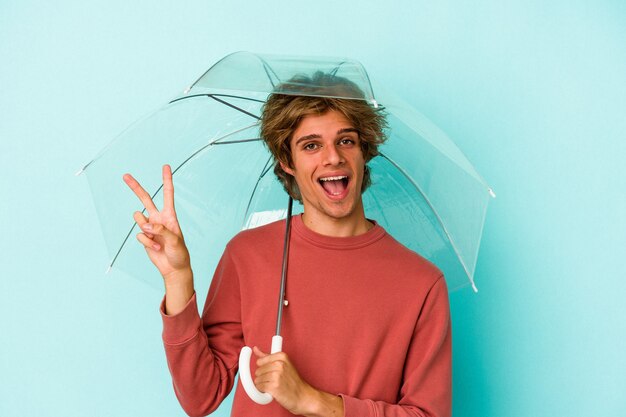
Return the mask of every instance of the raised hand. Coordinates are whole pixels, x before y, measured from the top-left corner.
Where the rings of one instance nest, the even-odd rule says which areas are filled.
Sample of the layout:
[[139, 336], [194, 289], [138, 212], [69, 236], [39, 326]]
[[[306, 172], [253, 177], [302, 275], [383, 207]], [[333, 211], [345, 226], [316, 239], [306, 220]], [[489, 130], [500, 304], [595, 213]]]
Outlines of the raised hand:
[[134, 213], [133, 218], [141, 229], [142, 233], [137, 234], [137, 238], [144, 247], [151, 261], [157, 268], [165, 280], [166, 290], [169, 285], [178, 285], [183, 284], [187, 286], [191, 283], [182, 281], [189, 281], [191, 277], [190, 257], [177, 218], [174, 205], [174, 191], [171, 167], [165, 164], [162, 171], [163, 181], [163, 207], [161, 211], [157, 209], [149, 194], [145, 190], [130, 174], [124, 174], [123, 180], [141, 201], [148, 213], [148, 218], [138, 211]]

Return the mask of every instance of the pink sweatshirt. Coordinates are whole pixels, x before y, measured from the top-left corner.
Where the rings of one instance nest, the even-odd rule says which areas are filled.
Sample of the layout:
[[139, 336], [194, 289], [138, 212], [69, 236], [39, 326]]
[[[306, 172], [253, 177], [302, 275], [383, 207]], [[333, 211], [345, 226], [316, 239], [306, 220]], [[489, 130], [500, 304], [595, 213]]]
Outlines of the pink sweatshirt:
[[[360, 236], [339, 238], [320, 235], [307, 228], [299, 215], [293, 221], [286, 291], [288, 306], [284, 309], [282, 326], [283, 348], [303, 379], [317, 389], [339, 395], [343, 398], [346, 417], [403, 416], [430, 416], [447, 417], [451, 415], [451, 337], [447, 291], [442, 274], [433, 264], [398, 243], [379, 224]], [[198, 313], [195, 294], [182, 312], [173, 316], [162, 315], [164, 325], [163, 341], [176, 395], [185, 411], [191, 416], [206, 415], [216, 409], [233, 387], [238, 367], [238, 355], [243, 345], [256, 346], [268, 353], [275, 330], [285, 220], [239, 233], [228, 245], [215, 272], [201, 318]], [[235, 417], [292, 416], [275, 401], [264, 406], [252, 402], [238, 382], [231, 414]], [[253, 354], [251, 370], [253, 376], [256, 368]]]

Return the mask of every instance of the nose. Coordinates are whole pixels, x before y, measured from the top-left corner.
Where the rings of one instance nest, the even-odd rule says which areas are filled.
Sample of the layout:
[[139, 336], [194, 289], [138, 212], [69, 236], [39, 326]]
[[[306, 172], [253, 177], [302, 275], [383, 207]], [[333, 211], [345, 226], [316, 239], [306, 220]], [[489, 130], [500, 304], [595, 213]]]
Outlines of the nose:
[[338, 165], [344, 162], [344, 158], [340, 151], [335, 144], [331, 144], [324, 147], [323, 154], [323, 163], [326, 165]]

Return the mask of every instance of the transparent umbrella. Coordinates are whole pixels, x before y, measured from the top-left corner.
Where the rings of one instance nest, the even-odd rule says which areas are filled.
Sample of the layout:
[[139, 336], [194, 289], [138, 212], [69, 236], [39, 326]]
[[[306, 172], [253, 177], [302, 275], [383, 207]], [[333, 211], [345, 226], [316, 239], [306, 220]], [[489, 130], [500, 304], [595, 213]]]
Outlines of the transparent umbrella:
[[[282, 94], [327, 96], [367, 101], [373, 107], [387, 114], [389, 140], [379, 148], [381, 154], [369, 162], [372, 184], [363, 196], [366, 217], [375, 220], [400, 242], [436, 264], [444, 273], [449, 289], [454, 290], [470, 284], [476, 292], [474, 273], [488, 202], [495, 194], [453, 142], [439, 129], [420, 113], [389, 92], [371, 82], [363, 66], [354, 60], [334, 58], [279, 56], [237, 52], [225, 57], [210, 68], [181, 95], [134, 124], [116, 138], [79, 172], [86, 172], [111, 261], [109, 267], [116, 267], [152, 285], [161, 286], [161, 279], [147, 259], [141, 245], [133, 242], [138, 229], [132, 218], [132, 213], [143, 208], [121, 180], [124, 173], [131, 171], [158, 204], [161, 200], [160, 166], [168, 162], [172, 167], [176, 193], [176, 211], [196, 270], [206, 269], [210, 258], [220, 253], [229, 239], [240, 230], [254, 227], [284, 218], [287, 213], [287, 195], [273, 173], [273, 160], [259, 135], [261, 109], [268, 95], [279, 88]], [[284, 83], [297, 76], [310, 75], [318, 71], [345, 78], [355, 84], [361, 92], [357, 96], [349, 90], [304, 87], [297, 82]], [[295, 213], [303, 210], [296, 204]]]

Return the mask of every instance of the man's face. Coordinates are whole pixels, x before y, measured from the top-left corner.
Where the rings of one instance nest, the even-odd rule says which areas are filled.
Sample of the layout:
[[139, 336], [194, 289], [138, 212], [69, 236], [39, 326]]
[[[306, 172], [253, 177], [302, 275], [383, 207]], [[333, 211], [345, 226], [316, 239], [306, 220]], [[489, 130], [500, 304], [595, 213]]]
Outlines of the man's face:
[[335, 219], [343, 219], [353, 216], [363, 216], [361, 192], [365, 163], [358, 133], [344, 115], [337, 111], [332, 110], [318, 116], [307, 116], [300, 123], [294, 132], [290, 142], [293, 164], [292, 168], [281, 163], [283, 170], [295, 178], [302, 196], [306, 216], [321, 220], [330, 218]]

